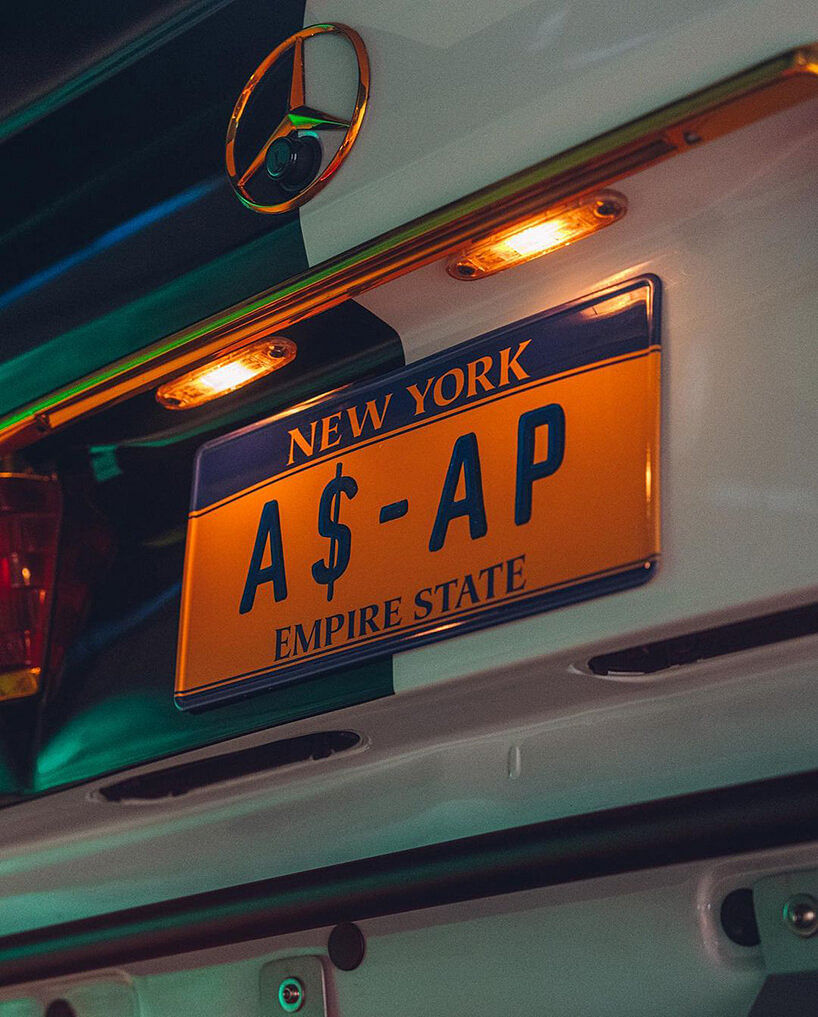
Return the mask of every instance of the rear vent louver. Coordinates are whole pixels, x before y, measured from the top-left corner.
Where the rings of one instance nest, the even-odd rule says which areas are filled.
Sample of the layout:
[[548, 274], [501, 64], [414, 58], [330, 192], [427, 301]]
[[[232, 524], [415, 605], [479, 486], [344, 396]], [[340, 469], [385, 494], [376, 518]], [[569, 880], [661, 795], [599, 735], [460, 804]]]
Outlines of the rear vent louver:
[[339, 753], [351, 750], [361, 743], [360, 735], [351, 731], [325, 731], [286, 739], [254, 747], [168, 767], [101, 787], [94, 794], [95, 799], [107, 802], [137, 804], [177, 797], [223, 783], [305, 762], [322, 760]]
[[813, 634], [818, 633], [818, 603], [761, 616], [668, 639], [641, 645], [593, 657], [587, 664], [591, 672], [599, 676], [640, 676], [653, 674], [664, 670]]

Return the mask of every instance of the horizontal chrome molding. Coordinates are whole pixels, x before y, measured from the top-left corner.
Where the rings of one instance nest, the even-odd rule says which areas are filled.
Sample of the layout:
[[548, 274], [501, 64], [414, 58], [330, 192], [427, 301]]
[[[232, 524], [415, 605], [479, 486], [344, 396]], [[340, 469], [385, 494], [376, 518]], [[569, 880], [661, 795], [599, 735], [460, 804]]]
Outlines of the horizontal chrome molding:
[[19, 449], [81, 417], [152, 388], [218, 354], [229, 352], [440, 258], [450, 256], [475, 239], [591, 189], [606, 185], [818, 94], [818, 43], [789, 51], [457, 201], [326, 262], [288, 281], [117, 361], [0, 419], [0, 454]]

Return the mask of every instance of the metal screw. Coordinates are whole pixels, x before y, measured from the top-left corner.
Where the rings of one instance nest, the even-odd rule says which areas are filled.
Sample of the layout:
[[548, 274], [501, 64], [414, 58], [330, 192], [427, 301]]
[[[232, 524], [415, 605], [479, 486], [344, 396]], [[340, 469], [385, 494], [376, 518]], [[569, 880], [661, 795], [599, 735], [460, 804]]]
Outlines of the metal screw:
[[290, 1013], [298, 1011], [303, 1004], [304, 998], [304, 990], [301, 982], [297, 978], [289, 977], [283, 980], [279, 987], [278, 996], [279, 1004], [285, 1012]]
[[809, 894], [799, 894], [790, 898], [785, 904], [783, 910], [783, 920], [792, 933], [803, 938], [808, 938], [818, 932], [818, 901]]
[[597, 217], [604, 218], [612, 217], [618, 215], [621, 210], [621, 206], [619, 203], [609, 199], [598, 200], [595, 206], [594, 211]]

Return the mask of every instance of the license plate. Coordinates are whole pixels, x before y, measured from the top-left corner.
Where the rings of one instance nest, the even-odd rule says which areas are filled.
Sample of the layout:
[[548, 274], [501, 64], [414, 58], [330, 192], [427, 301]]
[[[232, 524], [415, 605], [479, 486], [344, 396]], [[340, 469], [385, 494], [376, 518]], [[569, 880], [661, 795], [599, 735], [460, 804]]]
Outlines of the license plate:
[[636, 585], [650, 578], [659, 553], [658, 474], [660, 371], [657, 279], [642, 278], [520, 321], [369, 383], [353, 386], [209, 443], [197, 455], [184, 576], [175, 700], [181, 708], [201, 707], [428, 642]]

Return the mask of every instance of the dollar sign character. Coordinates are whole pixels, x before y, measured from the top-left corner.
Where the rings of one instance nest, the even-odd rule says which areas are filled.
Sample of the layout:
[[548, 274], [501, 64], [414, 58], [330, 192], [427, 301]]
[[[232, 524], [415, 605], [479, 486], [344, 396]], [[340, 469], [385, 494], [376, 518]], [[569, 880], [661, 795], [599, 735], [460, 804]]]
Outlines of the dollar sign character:
[[318, 530], [320, 535], [331, 539], [327, 561], [320, 559], [312, 565], [312, 575], [316, 582], [327, 585], [327, 600], [331, 601], [334, 594], [334, 584], [345, 571], [349, 564], [351, 541], [351, 532], [349, 527], [339, 522], [340, 506], [342, 493], [351, 499], [357, 494], [358, 488], [357, 482], [350, 476], [342, 475], [342, 462], [337, 464], [335, 477], [327, 483], [320, 498], [318, 518]]

